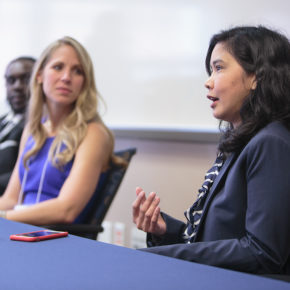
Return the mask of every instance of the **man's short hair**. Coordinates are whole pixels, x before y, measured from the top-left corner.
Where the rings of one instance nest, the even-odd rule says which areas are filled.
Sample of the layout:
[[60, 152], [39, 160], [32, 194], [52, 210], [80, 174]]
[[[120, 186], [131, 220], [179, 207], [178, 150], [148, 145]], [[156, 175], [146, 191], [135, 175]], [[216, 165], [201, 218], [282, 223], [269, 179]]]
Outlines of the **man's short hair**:
[[21, 56], [16, 58], [12, 60], [11, 60], [7, 66], [11, 65], [13, 63], [20, 61], [29, 61], [35, 63], [36, 61], [36, 59], [32, 57], [28, 56]]

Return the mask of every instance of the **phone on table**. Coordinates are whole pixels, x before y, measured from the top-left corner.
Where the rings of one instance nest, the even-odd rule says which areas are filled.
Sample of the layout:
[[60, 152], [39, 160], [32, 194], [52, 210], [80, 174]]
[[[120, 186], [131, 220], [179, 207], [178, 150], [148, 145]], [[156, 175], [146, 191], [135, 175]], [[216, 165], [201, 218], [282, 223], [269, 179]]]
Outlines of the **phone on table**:
[[10, 235], [10, 239], [13, 240], [31, 242], [40, 241], [44, 240], [57, 238], [64, 237], [68, 236], [68, 232], [59, 231], [47, 230], [38, 230], [40, 231], [29, 232], [20, 234], [16, 234]]

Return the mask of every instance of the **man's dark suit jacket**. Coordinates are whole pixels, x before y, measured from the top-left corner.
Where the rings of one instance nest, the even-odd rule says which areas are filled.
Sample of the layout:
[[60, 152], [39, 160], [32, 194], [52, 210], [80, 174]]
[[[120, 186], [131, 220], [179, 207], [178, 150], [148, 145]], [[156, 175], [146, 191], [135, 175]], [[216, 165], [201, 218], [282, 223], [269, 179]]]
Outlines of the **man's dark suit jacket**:
[[176, 220], [165, 214], [163, 216], [167, 225], [167, 233], [161, 239], [148, 234], [148, 248], [143, 250], [150, 252], [205, 264], [246, 272], [259, 273], [273, 273], [290, 274], [290, 166], [290, 133], [281, 123], [275, 122], [270, 124], [251, 139], [239, 155], [235, 154], [229, 157], [225, 162], [210, 191], [205, 204], [204, 211], [196, 237], [196, 242], [189, 244], [183, 244], [182, 236], [185, 226], [183, 222]]
[[[0, 195], [2, 195], [5, 190], [12, 172], [17, 159], [20, 141], [23, 130], [24, 124], [24, 120], [14, 126], [12, 130], [1, 140], [0, 147]], [[4, 129], [3, 128], [2, 122], [5, 116], [0, 119], [0, 130]]]

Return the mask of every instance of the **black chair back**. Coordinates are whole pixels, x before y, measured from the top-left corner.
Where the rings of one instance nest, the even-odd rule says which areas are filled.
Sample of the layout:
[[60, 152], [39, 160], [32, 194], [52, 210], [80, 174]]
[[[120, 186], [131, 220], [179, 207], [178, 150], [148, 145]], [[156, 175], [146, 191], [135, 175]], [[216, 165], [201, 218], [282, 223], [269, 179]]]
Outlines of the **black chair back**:
[[94, 203], [91, 208], [86, 217], [86, 221], [91, 224], [101, 224], [119, 188], [124, 177], [132, 157], [132, 156], [136, 154], [136, 148], [131, 148], [124, 150], [115, 152], [114, 154], [128, 162], [127, 166], [121, 166], [114, 164], [112, 164], [106, 175], [105, 180], [102, 187], [96, 191], [94, 195], [96, 196]]
[[127, 166], [112, 164], [106, 174], [105, 179], [101, 188], [98, 187], [92, 198], [89, 203], [88, 208], [85, 210], [86, 212], [82, 219], [82, 223], [48, 225], [44, 227], [54, 230], [63, 231], [67, 231], [72, 234], [92, 239], [96, 239], [99, 232], [103, 232], [102, 223], [107, 212], [113, 200], [116, 195], [127, 170], [129, 166], [132, 157], [136, 154], [137, 148], [129, 148], [129, 149], [118, 151], [114, 153], [117, 156], [122, 158], [127, 162]]

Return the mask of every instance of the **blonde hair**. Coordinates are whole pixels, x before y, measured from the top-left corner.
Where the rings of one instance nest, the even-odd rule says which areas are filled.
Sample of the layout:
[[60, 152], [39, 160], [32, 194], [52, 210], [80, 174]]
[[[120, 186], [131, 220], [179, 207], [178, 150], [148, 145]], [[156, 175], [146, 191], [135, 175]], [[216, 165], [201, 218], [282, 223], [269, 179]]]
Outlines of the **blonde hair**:
[[[35, 65], [30, 84], [31, 93], [28, 111], [28, 129], [35, 142], [33, 147], [24, 155], [24, 164], [27, 168], [27, 163], [30, 157], [36, 154], [40, 150], [48, 136], [43, 126], [43, 122], [47, 117], [46, 102], [46, 98], [43, 91], [42, 86], [38, 81], [38, 77], [50, 59], [53, 53], [60, 47], [64, 45], [70, 45], [76, 52], [83, 69], [84, 79], [84, 85], [75, 103], [75, 107], [59, 126], [58, 130], [49, 152], [49, 158], [54, 166], [61, 167], [72, 159], [76, 152], [78, 147], [86, 135], [88, 122], [98, 122], [105, 128], [109, 135], [111, 140], [111, 156], [113, 153], [114, 143], [114, 139], [110, 130], [106, 127], [97, 111], [98, 102], [101, 98], [96, 88], [94, 76], [93, 65], [90, 57], [85, 48], [77, 41], [70, 37], [64, 37], [49, 45], [42, 53]], [[63, 150], [62, 145], [65, 145]]]

